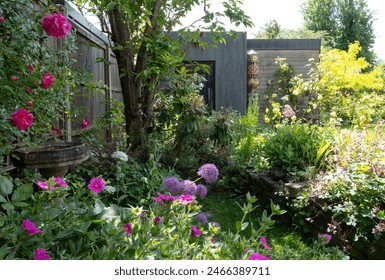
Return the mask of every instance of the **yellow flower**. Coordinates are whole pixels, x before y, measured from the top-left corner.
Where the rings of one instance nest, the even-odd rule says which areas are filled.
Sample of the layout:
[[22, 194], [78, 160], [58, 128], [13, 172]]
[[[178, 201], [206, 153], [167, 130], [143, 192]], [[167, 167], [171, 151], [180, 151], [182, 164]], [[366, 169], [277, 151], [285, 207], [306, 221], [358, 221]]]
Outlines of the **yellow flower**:
[[333, 125], [337, 124], [337, 120], [334, 118], [330, 118], [329, 122], [332, 126]]
[[366, 95], [362, 98], [362, 101], [367, 104], [367, 102], [368, 104], [370, 100], [370, 96]]
[[266, 108], [265, 111], [267, 114], [269, 112], [269, 108]]
[[296, 116], [292, 116], [291, 119], [293, 121], [295, 121], [297, 119]]
[[323, 100], [323, 97], [320, 93], [317, 98], [319, 101]]
[[279, 115], [280, 113], [280, 109], [278, 107], [274, 107], [276, 108], [273, 108], [273, 112], [275, 115]]
[[315, 103], [312, 104], [313, 109], [316, 109], [317, 108], [317, 104]]
[[337, 116], [336, 112], [332, 111], [330, 114], [331, 117], [336, 118]]
[[265, 123], [268, 124], [270, 123], [270, 117], [269, 119], [266, 115], [264, 118]]
[[272, 97], [273, 98], [277, 98], [277, 94], [276, 93], [272, 94], [271, 98]]

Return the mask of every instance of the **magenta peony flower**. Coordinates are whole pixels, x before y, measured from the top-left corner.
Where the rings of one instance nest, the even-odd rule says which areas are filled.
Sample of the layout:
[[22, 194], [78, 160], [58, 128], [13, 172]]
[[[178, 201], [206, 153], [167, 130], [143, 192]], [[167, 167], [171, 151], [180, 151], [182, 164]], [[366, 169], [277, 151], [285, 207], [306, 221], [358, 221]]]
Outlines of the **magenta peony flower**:
[[82, 122], [81, 127], [83, 129], [89, 126], [90, 124], [90, 120], [86, 119], [85, 118]]
[[57, 177], [54, 179], [57, 184], [62, 187], [65, 187], [69, 185], [63, 181], [60, 177]]
[[214, 164], [209, 163], [201, 166], [198, 171], [197, 174], [203, 178], [207, 183], [211, 184], [215, 182], [218, 178], [219, 172], [217, 168]]
[[195, 237], [196, 237], [200, 235], [201, 233], [201, 231], [196, 227], [198, 226], [194, 225], [191, 227], [191, 232], [194, 238]]
[[177, 198], [173, 196], [166, 195], [158, 192], [158, 197], [154, 198], [154, 201], [159, 203], [163, 205], [164, 203], [171, 202], [175, 201]]
[[268, 250], [272, 250], [272, 249], [267, 243], [267, 241], [265, 237], [263, 236], [261, 236], [260, 241], [260, 242], [264, 248]]
[[92, 192], [97, 193], [101, 192], [104, 189], [105, 185], [104, 180], [100, 178], [94, 178], [92, 179], [91, 179], [89, 184], [88, 187]]
[[70, 22], [67, 19], [67, 18], [60, 14], [56, 13], [54, 14], [49, 14], [45, 15], [41, 23], [42, 23], [43, 28], [47, 35], [57, 38], [61, 38], [66, 36], [71, 30], [72, 26]]
[[199, 199], [203, 199], [207, 194], [207, 189], [204, 185], [200, 184], [198, 184], [197, 187], [196, 195]]
[[262, 255], [257, 253], [254, 253], [250, 255], [249, 260], [270, 260], [270, 256], [269, 255], [265, 256]]
[[130, 223], [127, 223], [123, 225], [124, 228], [127, 235], [130, 236], [132, 233], [132, 227]]
[[169, 192], [173, 195], [175, 195], [180, 194], [182, 190], [182, 185], [181, 187], [180, 182], [177, 178], [173, 177], [165, 177], [167, 178], [163, 179], [162, 184], [163, 189]]
[[41, 233], [41, 230], [36, 227], [35, 224], [28, 219], [25, 219], [22, 224], [23, 229], [27, 231], [28, 231], [30, 236]]
[[192, 181], [188, 180], [183, 180], [185, 181], [180, 182], [180, 187], [182, 190], [182, 194], [187, 195], [196, 195], [197, 189], [197, 188], [196, 184]]
[[35, 260], [50, 260], [50, 256], [46, 253], [46, 250], [42, 248], [38, 248], [35, 252]]
[[53, 84], [54, 80], [54, 79], [48, 71], [43, 77], [41, 81], [41, 84], [44, 89], [47, 89], [48, 88]]
[[31, 126], [33, 122], [33, 115], [27, 110], [23, 108], [20, 109], [15, 111], [12, 115], [13, 126], [17, 126], [20, 131], [24, 130]]

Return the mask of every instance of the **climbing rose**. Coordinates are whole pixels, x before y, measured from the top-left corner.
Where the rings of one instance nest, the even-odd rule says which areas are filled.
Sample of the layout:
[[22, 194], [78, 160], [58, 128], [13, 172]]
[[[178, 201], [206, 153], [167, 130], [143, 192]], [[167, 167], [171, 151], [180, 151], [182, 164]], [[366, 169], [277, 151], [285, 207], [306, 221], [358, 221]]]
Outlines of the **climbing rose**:
[[81, 127], [83, 129], [89, 126], [90, 124], [90, 120], [86, 119], [85, 118], [82, 122]]
[[38, 248], [35, 252], [35, 260], [50, 260], [50, 256], [46, 253], [46, 250], [42, 248]]
[[204, 185], [200, 184], [198, 184], [197, 187], [196, 195], [199, 199], [203, 199], [206, 195], [207, 193], [207, 189]]
[[40, 234], [41, 232], [41, 230], [36, 227], [35, 224], [28, 219], [25, 219], [22, 224], [24, 230], [28, 231], [30, 236], [37, 234]]
[[13, 76], [15, 75], [11, 76], [11, 80], [16, 81], [18, 79], [17, 76]]
[[249, 260], [269, 260], [270, 258], [270, 256], [269, 255], [265, 256], [262, 255], [257, 253], [254, 253], [250, 255]]
[[196, 195], [197, 187], [195, 183], [189, 180], [185, 180], [181, 182], [180, 181], [180, 186], [182, 190], [182, 194], [187, 195]]
[[132, 233], [132, 227], [130, 223], [127, 223], [123, 225], [123, 226], [125, 230], [127, 235], [130, 236]]
[[92, 179], [91, 179], [89, 184], [88, 187], [92, 192], [97, 193], [101, 192], [104, 188], [105, 184], [103, 179], [99, 178], [94, 178]]
[[43, 77], [41, 81], [41, 83], [42, 87], [46, 89], [50, 87], [53, 84], [54, 80], [54, 79], [48, 71]]
[[213, 164], [208, 163], [201, 166], [198, 171], [197, 174], [203, 178], [206, 182], [210, 184], [215, 182], [218, 178], [219, 173], [217, 167]]
[[196, 237], [200, 235], [201, 233], [201, 231], [196, 227], [198, 226], [194, 225], [191, 227], [191, 232], [194, 238], [195, 237]]
[[42, 21], [42, 25], [44, 30], [47, 34], [48, 35], [53, 37], [60, 38], [65, 37], [71, 30], [71, 24], [63, 15], [56, 13], [54, 14], [49, 14], [45, 15]]
[[33, 106], [33, 102], [32, 101], [28, 101], [27, 104], [28, 107], [32, 107]]
[[4, 17], [0, 17], [0, 23], [5, 21], [5, 18]]
[[21, 108], [13, 113], [12, 116], [13, 126], [17, 126], [20, 131], [24, 130], [31, 126], [33, 122], [33, 115], [27, 110], [23, 108]]
[[182, 190], [182, 186], [177, 178], [173, 177], [167, 177], [162, 181], [162, 185], [163, 189], [169, 192], [173, 195], [175, 195], [181, 193]]

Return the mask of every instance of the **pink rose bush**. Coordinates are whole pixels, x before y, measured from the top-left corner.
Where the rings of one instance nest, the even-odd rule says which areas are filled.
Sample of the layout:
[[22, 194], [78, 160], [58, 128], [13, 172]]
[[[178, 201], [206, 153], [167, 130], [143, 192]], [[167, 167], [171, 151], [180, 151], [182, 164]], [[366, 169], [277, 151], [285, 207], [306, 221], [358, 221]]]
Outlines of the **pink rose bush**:
[[53, 83], [54, 83], [54, 79], [48, 71], [42, 78], [41, 83], [42, 87], [45, 89], [50, 88]]
[[20, 131], [25, 130], [30, 127], [33, 123], [33, 115], [27, 110], [23, 108], [16, 110], [12, 115], [12, 122], [13, 126], [16, 126]]
[[54, 13], [56, 14], [49, 14], [45, 15], [41, 23], [44, 30], [47, 34], [48, 35], [56, 38], [60, 38], [64, 37], [70, 33], [72, 26], [70, 22], [62, 15], [58, 13]]

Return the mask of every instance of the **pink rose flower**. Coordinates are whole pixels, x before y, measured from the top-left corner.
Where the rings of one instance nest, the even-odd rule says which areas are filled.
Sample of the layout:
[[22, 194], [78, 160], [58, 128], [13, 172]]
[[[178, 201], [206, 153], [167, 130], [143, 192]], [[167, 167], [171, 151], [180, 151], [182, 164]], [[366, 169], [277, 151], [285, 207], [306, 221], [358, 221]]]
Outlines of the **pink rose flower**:
[[18, 79], [17, 76], [13, 75], [12, 77], [11, 75], [11, 80], [16, 81]]
[[42, 87], [46, 89], [50, 87], [53, 84], [54, 80], [54, 79], [48, 71], [43, 77], [41, 81], [41, 83]]
[[34, 102], [31, 101], [27, 102], [27, 106], [30, 107], [34, 106], [33, 105], [33, 103]]
[[65, 37], [71, 30], [72, 27], [70, 22], [62, 15], [57, 13], [53, 14], [49, 14], [45, 15], [41, 23], [42, 23], [43, 28], [47, 35], [54, 37], [59, 38]]
[[90, 120], [86, 119], [85, 118], [82, 122], [81, 127], [83, 129], [89, 126], [90, 124]]
[[33, 122], [33, 115], [27, 110], [23, 108], [21, 108], [13, 113], [12, 116], [13, 126], [17, 126], [20, 131], [24, 130], [31, 126]]
[[0, 23], [4, 22], [5, 20], [5, 18], [4, 17], [0, 17]]
[[34, 67], [32, 65], [28, 65], [27, 68], [28, 70], [33, 71], [34, 71]]

